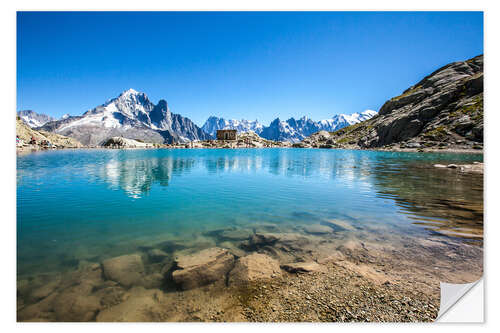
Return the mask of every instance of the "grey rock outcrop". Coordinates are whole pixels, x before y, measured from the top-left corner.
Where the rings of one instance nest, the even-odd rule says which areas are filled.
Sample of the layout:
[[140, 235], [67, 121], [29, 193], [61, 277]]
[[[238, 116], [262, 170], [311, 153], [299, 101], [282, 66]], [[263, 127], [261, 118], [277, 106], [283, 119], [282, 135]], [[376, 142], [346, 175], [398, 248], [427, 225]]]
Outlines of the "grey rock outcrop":
[[384, 103], [376, 117], [331, 133], [329, 139], [315, 135], [303, 142], [305, 146], [319, 147], [327, 144], [330, 139], [331, 148], [371, 148], [384, 147], [409, 148], [444, 147], [481, 149], [483, 142], [483, 55], [468, 60], [451, 63], [437, 70], [424, 78], [419, 82], [406, 90], [399, 96], [392, 98]]

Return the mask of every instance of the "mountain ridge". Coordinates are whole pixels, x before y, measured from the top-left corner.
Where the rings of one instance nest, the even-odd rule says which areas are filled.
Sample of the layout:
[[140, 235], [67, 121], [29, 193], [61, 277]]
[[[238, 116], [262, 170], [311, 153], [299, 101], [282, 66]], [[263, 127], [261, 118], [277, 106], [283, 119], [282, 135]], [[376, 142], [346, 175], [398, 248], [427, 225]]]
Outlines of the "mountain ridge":
[[377, 112], [370, 110], [366, 110], [360, 113], [334, 115], [332, 118], [316, 121], [304, 116], [298, 119], [293, 117], [282, 121], [279, 117], [275, 119], [267, 126], [262, 125], [258, 120], [250, 121], [244, 119], [240, 120], [220, 118], [215, 116], [210, 116], [201, 128], [214, 138], [217, 129], [235, 129], [239, 132], [253, 131], [262, 137], [269, 140], [280, 141], [297, 142], [318, 131], [322, 130], [333, 131], [365, 120], [375, 116]]
[[34, 112], [36, 111], [30, 110], [21, 110], [16, 113], [25, 124], [32, 128], [39, 127], [43, 125], [48, 122], [57, 120], [53, 117], [45, 114]]
[[146, 94], [132, 89], [128, 89], [119, 95], [92, 109], [87, 111], [80, 116], [71, 116], [55, 121], [49, 122], [40, 127], [41, 129], [72, 137], [86, 145], [99, 145], [111, 137], [121, 137], [140, 140], [155, 143], [161, 143], [184, 142], [207, 139], [210, 137], [193, 123], [190, 119], [171, 112], [166, 100], [162, 99], [156, 104], [150, 101]]

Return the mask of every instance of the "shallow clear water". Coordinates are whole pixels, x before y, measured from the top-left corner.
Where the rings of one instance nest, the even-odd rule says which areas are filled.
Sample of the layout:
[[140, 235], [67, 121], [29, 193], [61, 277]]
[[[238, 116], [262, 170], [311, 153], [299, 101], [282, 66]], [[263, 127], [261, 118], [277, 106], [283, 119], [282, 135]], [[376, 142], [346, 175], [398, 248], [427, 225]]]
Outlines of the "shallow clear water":
[[212, 229], [228, 226], [240, 228], [263, 223], [292, 228], [296, 225], [312, 224], [335, 218], [368, 225], [383, 225], [393, 233], [408, 233], [423, 237], [438, 235], [477, 242], [482, 240], [483, 206], [483, 175], [461, 174], [457, 171], [434, 168], [434, 163], [469, 163], [482, 160], [482, 155], [460, 154], [408, 153], [338, 150], [296, 149], [179, 149], [163, 150], [69, 150], [42, 152], [17, 156], [17, 215], [18, 275], [59, 270], [76, 266], [79, 260], [93, 261], [131, 251], [145, 245], [171, 238], [190, 238]]

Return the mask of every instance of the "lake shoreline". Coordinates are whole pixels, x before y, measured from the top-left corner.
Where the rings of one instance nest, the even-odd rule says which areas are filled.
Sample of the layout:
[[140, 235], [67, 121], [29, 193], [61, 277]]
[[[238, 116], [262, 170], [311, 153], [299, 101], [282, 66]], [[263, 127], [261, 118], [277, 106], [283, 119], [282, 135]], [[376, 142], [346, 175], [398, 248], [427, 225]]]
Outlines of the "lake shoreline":
[[98, 150], [102, 149], [109, 150], [141, 150], [184, 149], [226, 149], [230, 150], [237, 149], [287, 149], [332, 150], [344, 150], [367, 151], [398, 152], [421, 153], [445, 153], [468, 154], [472, 154], [483, 155], [485, 151], [476, 149], [465, 149], [449, 148], [445, 149], [425, 148], [424, 149], [418, 148], [395, 148], [391, 149], [383, 148], [323, 148], [309, 147], [301, 148], [285, 146], [263, 147], [196, 147], [174, 146], [170, 146], [166, 147], [155, 147], [119, 148], [97, 147], [74, 147], [52, 148], [26, 147], [16, 147], [16, 154], [23, 154], [35, 152], [67, 150]]
[[[183, 257], [196, 256], [205, 265], [204, 270], [211, 271], [220, 263], [203, 258], [204, 251], [196, 247], [164, 253], [165, 242], [131, 253], [98, 262], [81, 261], [77, 270], [59, 274], [42, 274], [39, 278], [18, 280], [18, 321], [148, 321], [223, 322], [227, 321], [274, 322], [430, 322], [435, 320], [439, 307], [439, 282], [466, 283], [479, 279], [482, 274], [482, 246], [460, 244], [463, 249], [458, 255], [450, 252], [459, 244], [452, 238], [434, 237], [422, 240], [411, 237], [393, 237], [390, 244], [380, 245], [377, 240], [381, 233], [365, 229], [357, 238], [346, 237], [345, 230], [330, 235], [265, 232], [255, 232], [248, 240], [233, 242], [240, 245], [225, 249], [213, 247], [235, 258], [226, 272], [219, 272], [216, 280], [208, 283], [201, 281], [203, 274], [195, 273], [195, 286], [184, 289], [171, 278]], [[279, 262], [281, 269], [273, 275], [266, 275], [265, 263], [252, 268], [254, 273], [263, 273], [256, 281], [244, 274], [241, 280], [233, 280], [234, 272], [243, 258], [256, 254]], [[129, 284], [126, 279], [138, 273], [137, 266], [125, 264], [115, 276], [109, 274], [109, 262], [124, 262], [136, 255], [145, 267], [139, 279]], [[234, 229], [220, 229], [210, 233], [223, 240], [234, 233]], [[349, 228], [348, 221], [338, 221], [339, 225]], [[296, 261], [295, 267], [283, 264], [290, 261]]]

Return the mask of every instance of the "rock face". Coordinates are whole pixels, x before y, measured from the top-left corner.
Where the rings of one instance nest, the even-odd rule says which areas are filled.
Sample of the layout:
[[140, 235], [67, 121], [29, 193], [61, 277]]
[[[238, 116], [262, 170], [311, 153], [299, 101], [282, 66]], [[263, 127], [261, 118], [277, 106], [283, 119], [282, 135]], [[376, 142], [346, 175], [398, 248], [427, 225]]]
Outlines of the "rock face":
[[144, 266], [140, 255], [136, 254], [130, 255], [125, 255], [105, 260], [102, 264], [103, 270], [104, 275], [107, 279], [115, 281], [119, 283], [125, 287], [130, 287], [133, 285], [138, 285], [142, 283], [144, 270]]
[[227, 274], [234, 266], [234, 256], [225, 249], [215, 247], [200, 251], [194, 254], [179, 256], [175, 261], [178, 270], [173, 271], [172, 276], [173, 280], [184, 290], [196, 288], [225, 278]]
[[315, 136], [303, 141], [303, 146], [308, 146], [330, 148], [340, 147], [347, 148], [375, 148], [379, 147], [398, 148], [420, 148], [433, 147], [468, 148], [481, 149], [483, 142], [483, 55], [468, 60], [449, 64], [439, 69], [405, 91], [401, 95], [388, 100], [381, 108], [378, 115], [368, 120], [342, 129], [323, 137]]
[[280, 276], [281, 272], [278, 261], [266, 255], [257, 253], [252, 254], [241, 258], [236, 262], [234, 269], [230, 272], [230, 283], [246, 283], [261, 280], [266, 280]]
[[41, 129], [75, 138], [85, 145], [99, 145], [112, 137], [121, 137], [155, 143], [187, 142], [193, 140], [203, 140], [211, 138], [189, 119], [171, 112], [165, 100], [160, 100], [156, 105], [150, 101], [146, 94], [130, 89], [121, 94], [116, 98], [112, 99], [100, 106], [86, 112], [81, 116], [72, 116], [44, 124]]

